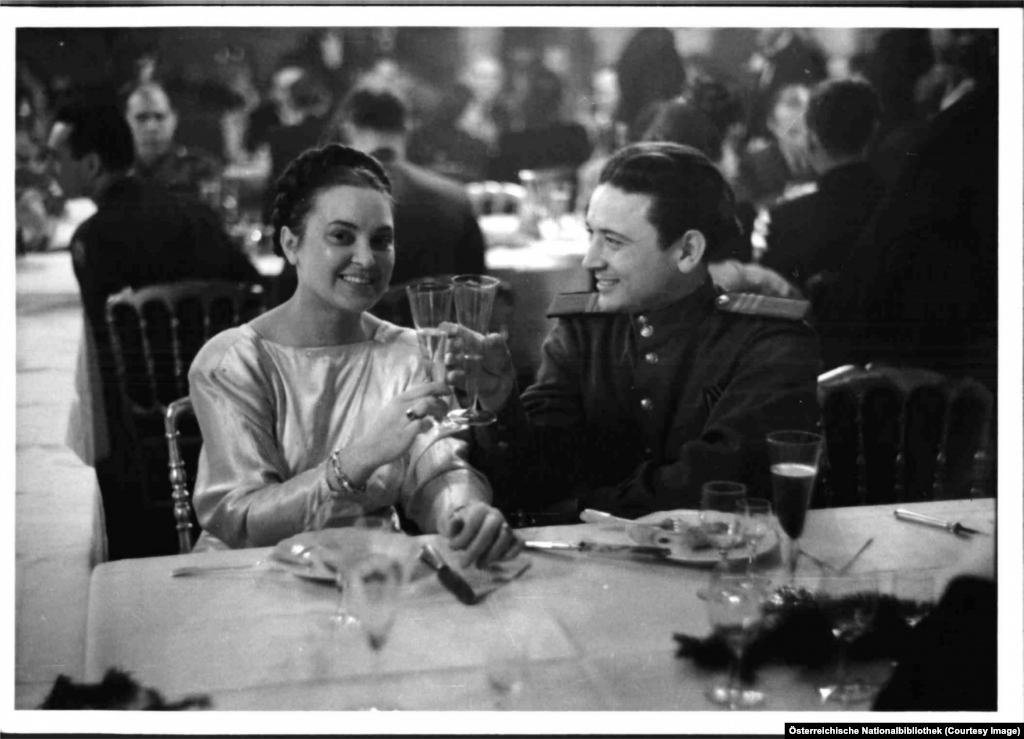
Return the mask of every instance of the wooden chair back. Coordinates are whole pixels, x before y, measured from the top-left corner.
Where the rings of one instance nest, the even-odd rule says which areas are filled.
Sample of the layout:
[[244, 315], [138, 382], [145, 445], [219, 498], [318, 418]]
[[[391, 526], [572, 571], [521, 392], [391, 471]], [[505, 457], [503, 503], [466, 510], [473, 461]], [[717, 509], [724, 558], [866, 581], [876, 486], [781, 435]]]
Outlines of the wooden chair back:
[[880, 366], [859, 367], [850, 365], [819, 376], [818, 389], [826, 441], [826, 453], [815, 507], [906, 502], [941, 499], [994, 496], [994, 402], [990, 390], [972, 379], [955, 380], [929, 370]]

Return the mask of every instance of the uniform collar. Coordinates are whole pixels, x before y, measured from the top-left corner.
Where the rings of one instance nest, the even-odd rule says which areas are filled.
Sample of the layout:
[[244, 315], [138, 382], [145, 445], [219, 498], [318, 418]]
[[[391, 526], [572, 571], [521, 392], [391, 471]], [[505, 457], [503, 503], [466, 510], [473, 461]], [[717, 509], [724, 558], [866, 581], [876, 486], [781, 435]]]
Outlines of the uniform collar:
[[657, 328], [659, 333], [667, 329], [671, 334], [674, 328], [693, 327], [704, 317], [714, 311], [715, 300], [720, 292], [708, 276], [696, 290], [682, 298], [664, 307], [648, 311], [639, 311], [631, 315], [631, 321], [639, 330], [646, 326]]

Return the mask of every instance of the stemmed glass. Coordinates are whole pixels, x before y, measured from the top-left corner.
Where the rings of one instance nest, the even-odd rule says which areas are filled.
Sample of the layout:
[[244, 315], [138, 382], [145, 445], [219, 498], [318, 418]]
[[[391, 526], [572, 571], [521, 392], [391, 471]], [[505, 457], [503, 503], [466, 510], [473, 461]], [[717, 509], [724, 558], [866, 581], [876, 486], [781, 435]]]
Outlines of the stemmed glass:
[[818, 469], [823, 441], [821, 435], [803, 431], [777, 431], [767, 434], [767, 444], [772, 477], [774, 509], [780, 525], [788, 538], [789, 544], [786, 548], [785, 564], [792, 580], [795, 576], [799, 555], [799, 539], [803, 532], [806, 516]]
[[351, 549], [344, 554], [338, 564], [335, 576], [335, 585], [339, 593], [339, 606], [331, 620], [338, 627], [357, 627], [361, 625], [359, 620], [352, 610], [350, 592], [350, 562], [361, 560], [368, 556], [373, 544], [373, 537], [384, 534], [397, 532], [392, 517], [379, 513], [370, 513], [362, 512], [351, 524], [351, 529], [354, 533]]
[[752, 573], [758, 546], [772, 528], [772, 509], [770, 501], [760, 498], [744, 498], [737, 503], [737, 512], [740, 517], [740, 526], [743, 539], [748, 548], [747, 572]]
[[877, 693], [878, 686], [862, 680], [849, 679], [847, 672], [847, 655], [849, 646], [866, 633], [873, 625], [878, 605], [878, 579], [875, 573], [822, 576], [818, 588], [824, 613], [830, 624], [832, 633], [839, 646], [839, 650], [834, 682], [818, 689], [823, 702], [833, 701], [845, 704], [871, 701]]
[[755, 637], [762, 614], [762, 606], [767, 596], [769, 584], [766, 579], [740, 575], [725, 575], [712, 580], [705, 599], [709, 622], [721, 635], [733, 655], [730, 665], [728, 680], [725, 684], [714, 684], [704, 694], [713, 704], [726, 706], [731, 710], [756, 707], [764, 702], [766, 696], [762, 690], [741, 687], [738, 676], [745, 650]]
[[916, 627], [928, 614], [935, 604], [936, 596], [936, 581], [935, 570], [898, 570], [893, 573], [892, 590], [892, 596], [898, 600], [901, 617], [908, 626], [912, 628]]
[[741, 483], [726, 481], [708, 481], [702, 487], [699, 517], [701, 530], [719, 553], [720, 559], [716, 566], [716, 573], [728, 572], [728, 552], [741, 541], [740, 516], [737, 512], [738, 503], [746, 497], [747, 487]]
[[[460, 275], [453, 279], [456, 316], [459, 324], [464, 328], [483, 336], [487, 333], [491, 313], [499, 284], [496, 278], [479, 275]], [[466, 375], [466, 390], [468, 398], [468, 408], [450, 411], [449, 418], [464, 425], [487, 425], [496, 421], [496, 414], [479, 407], [479, 383], [483, 356], [480, 354], [463, 352], [463, 359]]]
[[[347, 564], [345, 576], [346, 599], [349, 610], [354, 615], [366, 638], [374, 657], [374, 680], [379, 692], [382, 679], [382, 651], [387, 642], [404, 593], [408, 569], [408, 548], [402, 546], [401, 541], [405, 537], [383, 526], [365, 529], [366, 547], [362, 554]], [[371, 708], [378, 709], [386, 707], [378, 703]]]
[[[430, 382], [443, 381], [445, 377], [445, 356], [447, 348], [447, 334], [440, 326], [449, 319], [454, 292], [454, 285], [436, 280], [425, 280], [405, 287], [417, 336], [424, 369]], [[452, 433], [462, 430], [465, 426], [454, 416], [450, 414], [445, 420], [440, 422], [433, 419], [435, 429], [443, 433]]]

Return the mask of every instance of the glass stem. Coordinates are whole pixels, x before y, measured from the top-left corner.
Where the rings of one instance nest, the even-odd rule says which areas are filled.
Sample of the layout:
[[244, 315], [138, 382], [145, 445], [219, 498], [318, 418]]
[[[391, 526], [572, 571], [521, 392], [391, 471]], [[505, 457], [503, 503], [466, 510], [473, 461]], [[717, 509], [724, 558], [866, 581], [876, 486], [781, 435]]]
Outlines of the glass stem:
[[727, 684], [727, 688], [729, 697], [729, 705], [730, 709], [734, 709], [738, 706], [739, 692], [739, 673], [742, 661], [743, 649], [735, 650], [733, 658], [730, 662]]

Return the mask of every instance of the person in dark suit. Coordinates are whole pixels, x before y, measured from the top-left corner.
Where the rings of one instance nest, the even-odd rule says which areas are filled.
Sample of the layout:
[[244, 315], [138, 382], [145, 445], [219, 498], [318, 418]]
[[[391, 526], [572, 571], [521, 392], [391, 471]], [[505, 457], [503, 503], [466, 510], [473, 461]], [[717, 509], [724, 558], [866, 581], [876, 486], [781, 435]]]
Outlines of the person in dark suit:
[[343, 139], [352, 147], [374, 156], [383, 163], [391, 180], [395, 207], [396, 252], [399, 256], [391, 284], [398, 286], [420, 277], [484, 272], [484, 240], [468, 197], [461, 184], [406, 161], [407, 110], [403, 101], [391, 91], [362, 88], [353, 91], [345, 100], [337, 118], [327, 135], [334, 140]]
[[[111, 454], [95, 463], [104, 505], [110, 559], [176, 553], [177, 543], [170, 507], [149, 507], [143, 493], [145, 471], [134, 469], [132, 452], [121, 422], [123, 417], [111, 341], [105, 319], [106, 299], [126, 287], [137, 288], [159, 283], [202, 278], [258, 282], [260, 276], [222, 230], [217, 215], [203, 203], [127, 174], [136, 156], [131, 131], [118, 106], [72, 102], [57, 112], [49, 140], [55, 176], [66, 197], [89, 197], [97, 203], [97, 212], [79, 226], [73, 237], [71, 249], [74, 270], [80, 289], [87, 326], [96, 347]], [[164, 458], [151, 466], [161, 481], [166, 481], [167, 462]]]
[[884, 184], [865, 158], [879, 124], [880, 107], [877, 95], [870, 84], [863, 80], [845, 79], [822, 83], [812, 90], [806, 116], [810, 162], [818, 176], [815, 191], [784, 200], [769, 211], [770, 223], [766, 239], [767, 249], [760, 262], [777, 272], [808, 296], [808, 281], [823, 273], [837, 273], [884, 194]]
[[913, 157], [908, 159], [841, 270], [840, 278], [814, 309], [823, 341], [843, 352], [846, 362], [882, 361], [919, 366], [956, 377], [971, 376], [996, 392], [998, 369], [998, 110], [997, 49], [995, 32], [962, 30], [959, 56], [973, 83], [933, 118]]
[[814, 41], [799, 29], [770, 28], [761, 30], [758, 40], [759, 49], [751, 61], [751, 67], [757, 74], [753, 100], [750, 110], [748, 135], [755, 137], [763, 137], [771, 133], [767, 126], [767, 122], [778, 93], [785, 88], [794, 85], [811, 86], [825, 79], [828, 73], [825, 55]]

